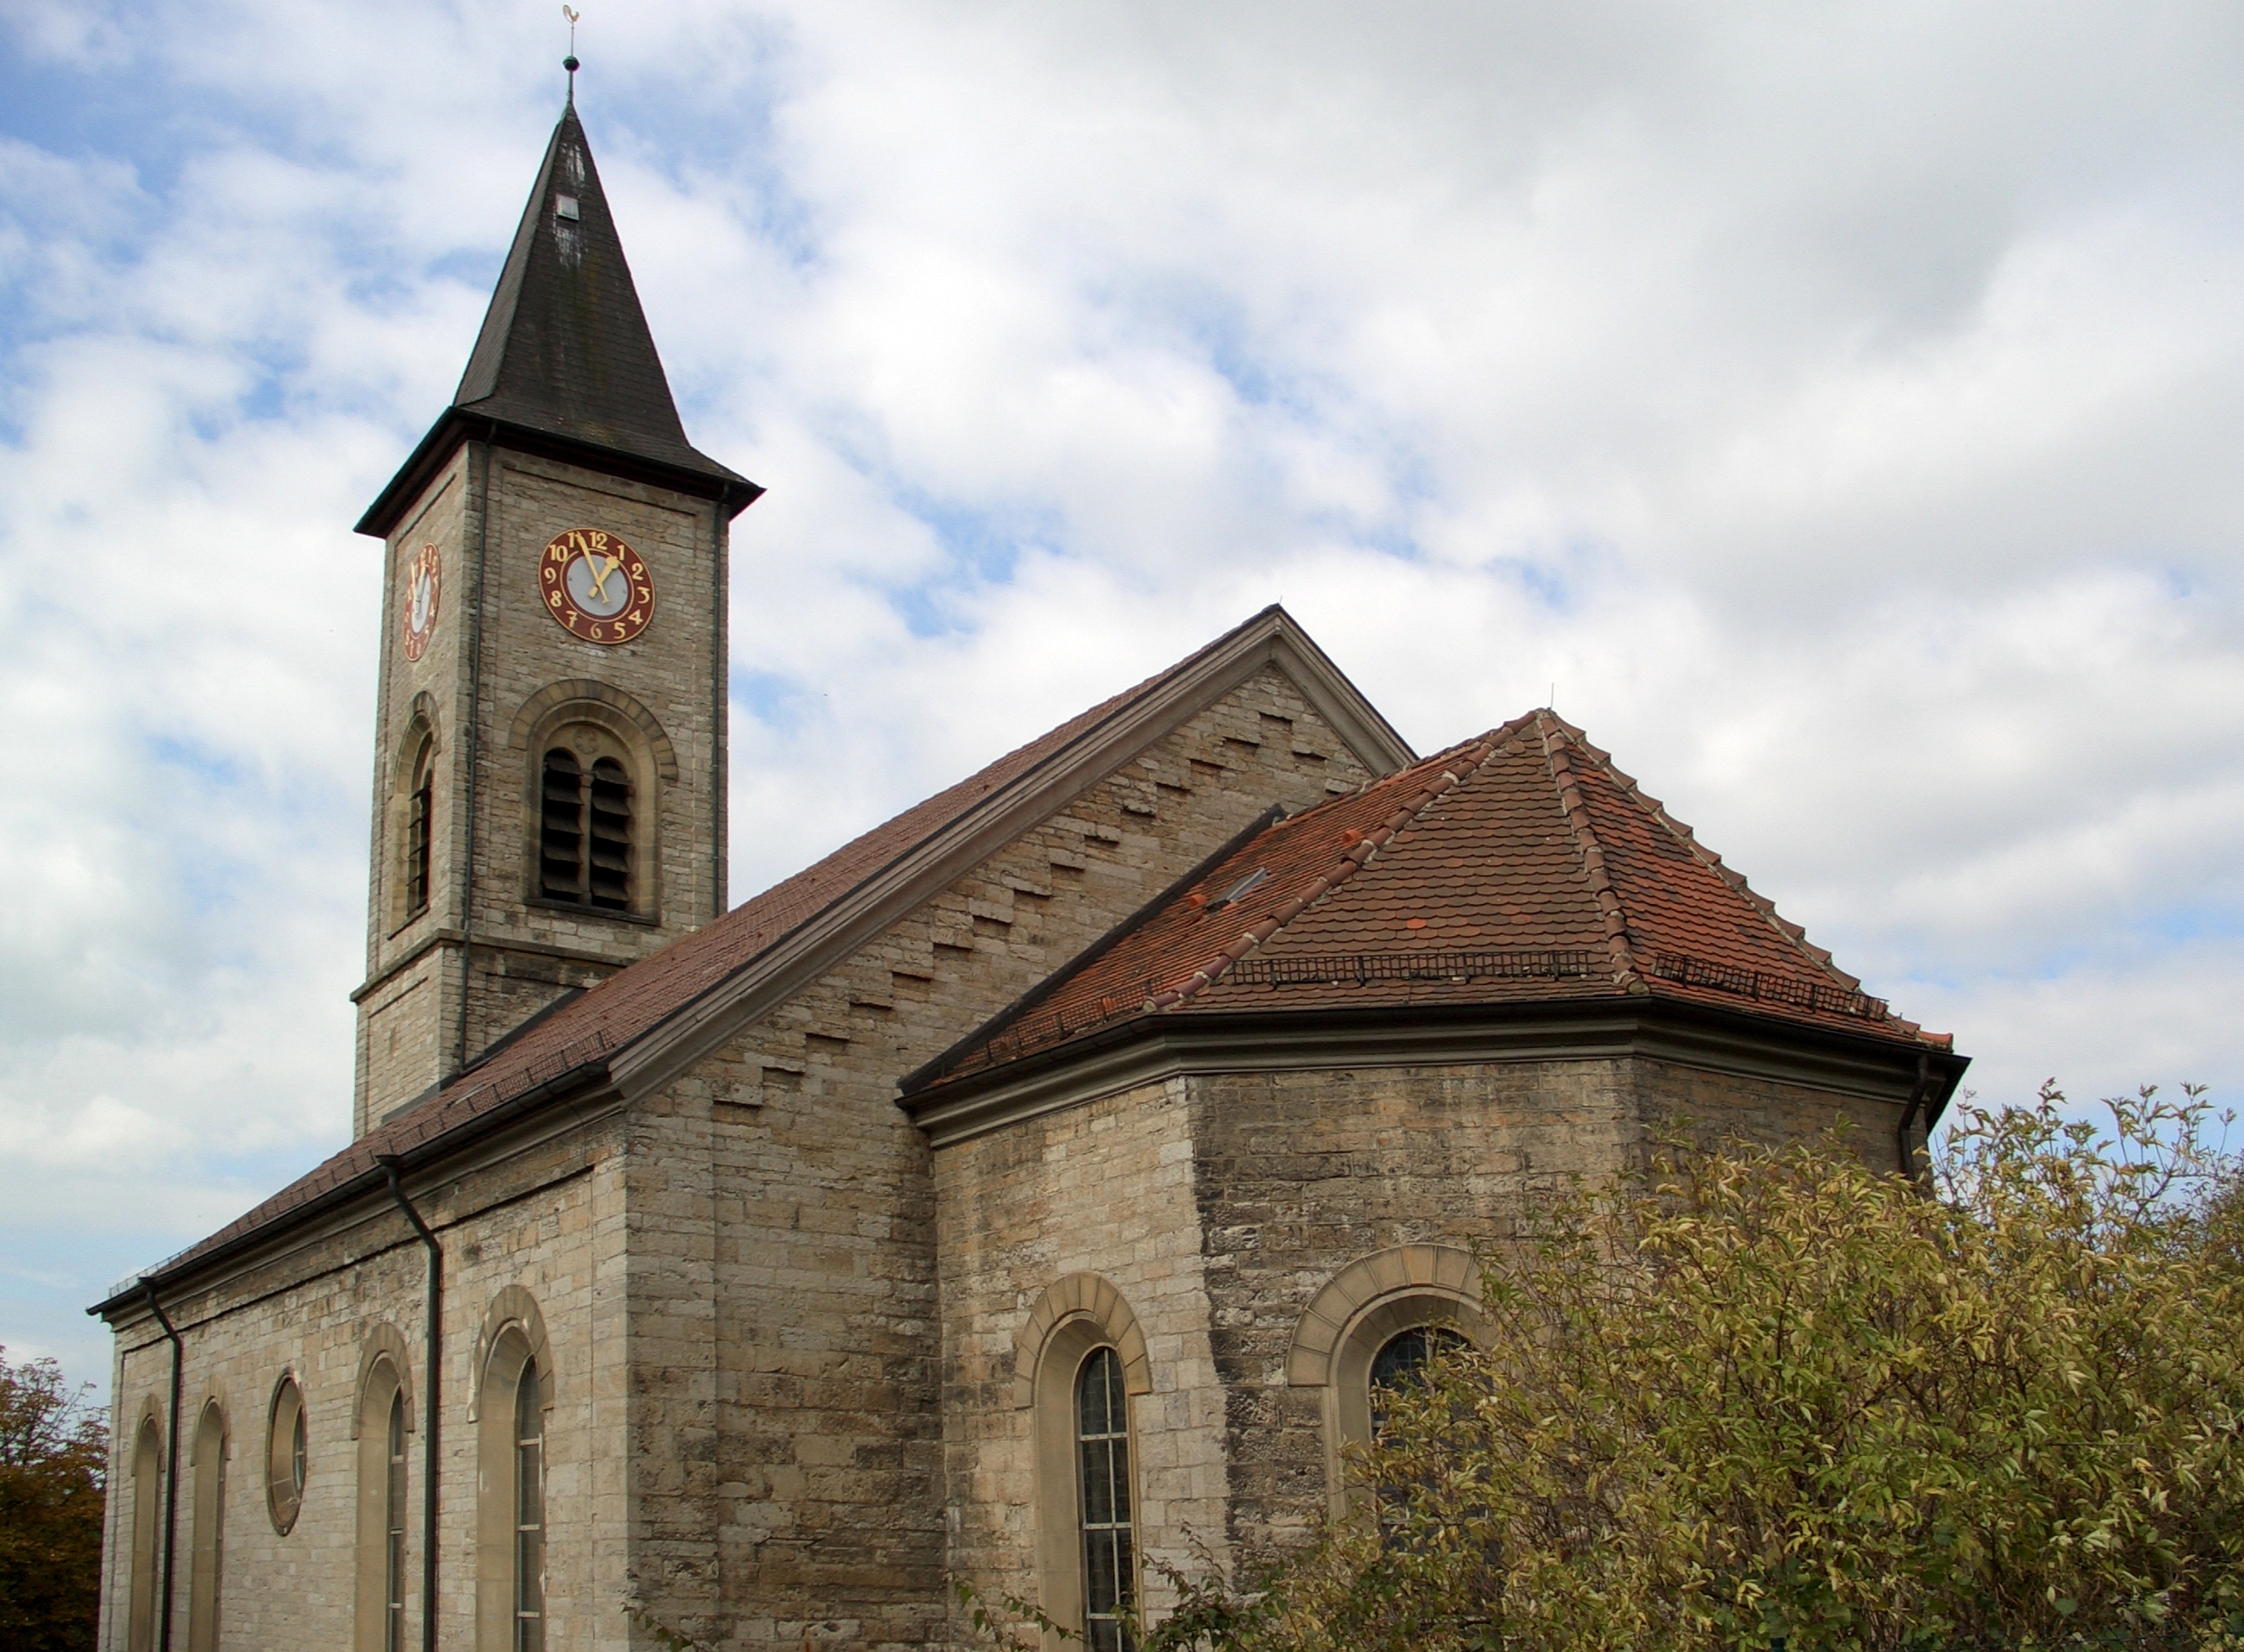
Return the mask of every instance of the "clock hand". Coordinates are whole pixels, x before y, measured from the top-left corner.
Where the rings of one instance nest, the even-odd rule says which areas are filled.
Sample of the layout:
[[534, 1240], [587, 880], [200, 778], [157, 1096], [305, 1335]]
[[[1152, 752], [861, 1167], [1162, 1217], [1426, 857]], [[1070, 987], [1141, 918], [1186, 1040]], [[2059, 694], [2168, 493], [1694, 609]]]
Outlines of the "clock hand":
[[[601, 559], [605, 564], [593, 572], [593, 593], [597, 600], [603, 602], [607, 600], [605, 588], [607, 579], [619, 565], [619, 558], [608, 557]], [[596, 555], [588, 552], [585, 559], [588, 571], [594, 570]]]

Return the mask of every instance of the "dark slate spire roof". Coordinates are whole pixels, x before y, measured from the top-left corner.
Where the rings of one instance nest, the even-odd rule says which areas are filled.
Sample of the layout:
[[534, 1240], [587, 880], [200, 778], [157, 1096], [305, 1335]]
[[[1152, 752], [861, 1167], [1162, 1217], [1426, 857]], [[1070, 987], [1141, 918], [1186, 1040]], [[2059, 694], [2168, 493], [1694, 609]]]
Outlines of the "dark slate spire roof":
[[462, 439], [483, 437], [722, 500], [737, 512], [763, 491], [688, 443], [633, 283], [588, 143], [571, 101], [554, 131], [455, 400], [358, 525], [360, 532], [384, 534]]

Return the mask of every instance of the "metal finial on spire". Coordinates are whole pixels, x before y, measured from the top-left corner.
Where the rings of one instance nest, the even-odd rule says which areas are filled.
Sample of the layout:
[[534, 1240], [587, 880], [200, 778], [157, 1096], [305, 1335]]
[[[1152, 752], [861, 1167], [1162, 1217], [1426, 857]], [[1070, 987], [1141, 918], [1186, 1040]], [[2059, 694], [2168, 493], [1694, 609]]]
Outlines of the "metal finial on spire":
[[568, 102], [573, 107], [574, 77], [579, 66], [579, 61], [575, 54], [574, 37], [580, 14], [570, 5], [564, 3], [561, 10], [569, 24], [570, 31], [569, 51], [562, 64], [569, 78]]

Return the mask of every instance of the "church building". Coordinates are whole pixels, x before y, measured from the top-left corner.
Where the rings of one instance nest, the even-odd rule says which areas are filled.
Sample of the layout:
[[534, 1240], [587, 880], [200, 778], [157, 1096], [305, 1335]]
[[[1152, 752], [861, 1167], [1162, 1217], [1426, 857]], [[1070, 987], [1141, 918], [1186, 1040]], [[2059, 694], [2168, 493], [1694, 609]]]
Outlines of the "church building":
[[1483, 1337], [1475, 1247], [1505, 1235], [1540, 1189], [1632, 1165], [1667, 1121], [1777, 1142], [1849, 1122], [1873, 1162], [1911, 1168], [1966, 1063], [1841, 971], [1573, 726], [1540, 708], [1420, 756], [1285, 611], [1274, 606], [735, 907], [727, 884], [727, 592], [732, 525], [762, 490], [686, 440], [573, 103], [556, 126], [456, 396], [358, 523], [385, 557], [367, 932], [349, 1146], [230, 1225], [112, 1290], [114, 1431], [99, 1645], [107, 1652], [302, 1648], [524, 1652], [656, 1647], [877, 1649], [968, 1644], [948, 1578], [1028, 1600], [1108, 1652], [1127, 1644], [1122, 1608], [1161, 1609], [1160, 1562], [1252, 1564], [1348, 1506], [1345, 1448], [1369, 1432], [1373, 1386], [1448, 1337]]

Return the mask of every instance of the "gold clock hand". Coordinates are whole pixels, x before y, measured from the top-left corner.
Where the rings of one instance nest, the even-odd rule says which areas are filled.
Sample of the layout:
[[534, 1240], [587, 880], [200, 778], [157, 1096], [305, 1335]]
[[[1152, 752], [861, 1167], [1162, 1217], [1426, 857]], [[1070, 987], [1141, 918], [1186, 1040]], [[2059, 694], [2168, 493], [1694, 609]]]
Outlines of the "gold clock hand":
[[[601, 602], [606, 601], [605, 586], [607, 579], [619, 565], [619, 558], [596, 559], [595, 554], [587, 552], [585, 559], [588, 569], [593, 571], [593, 595]], [[596, 560], [605, 562], [605, 566], [595, 567]]]

